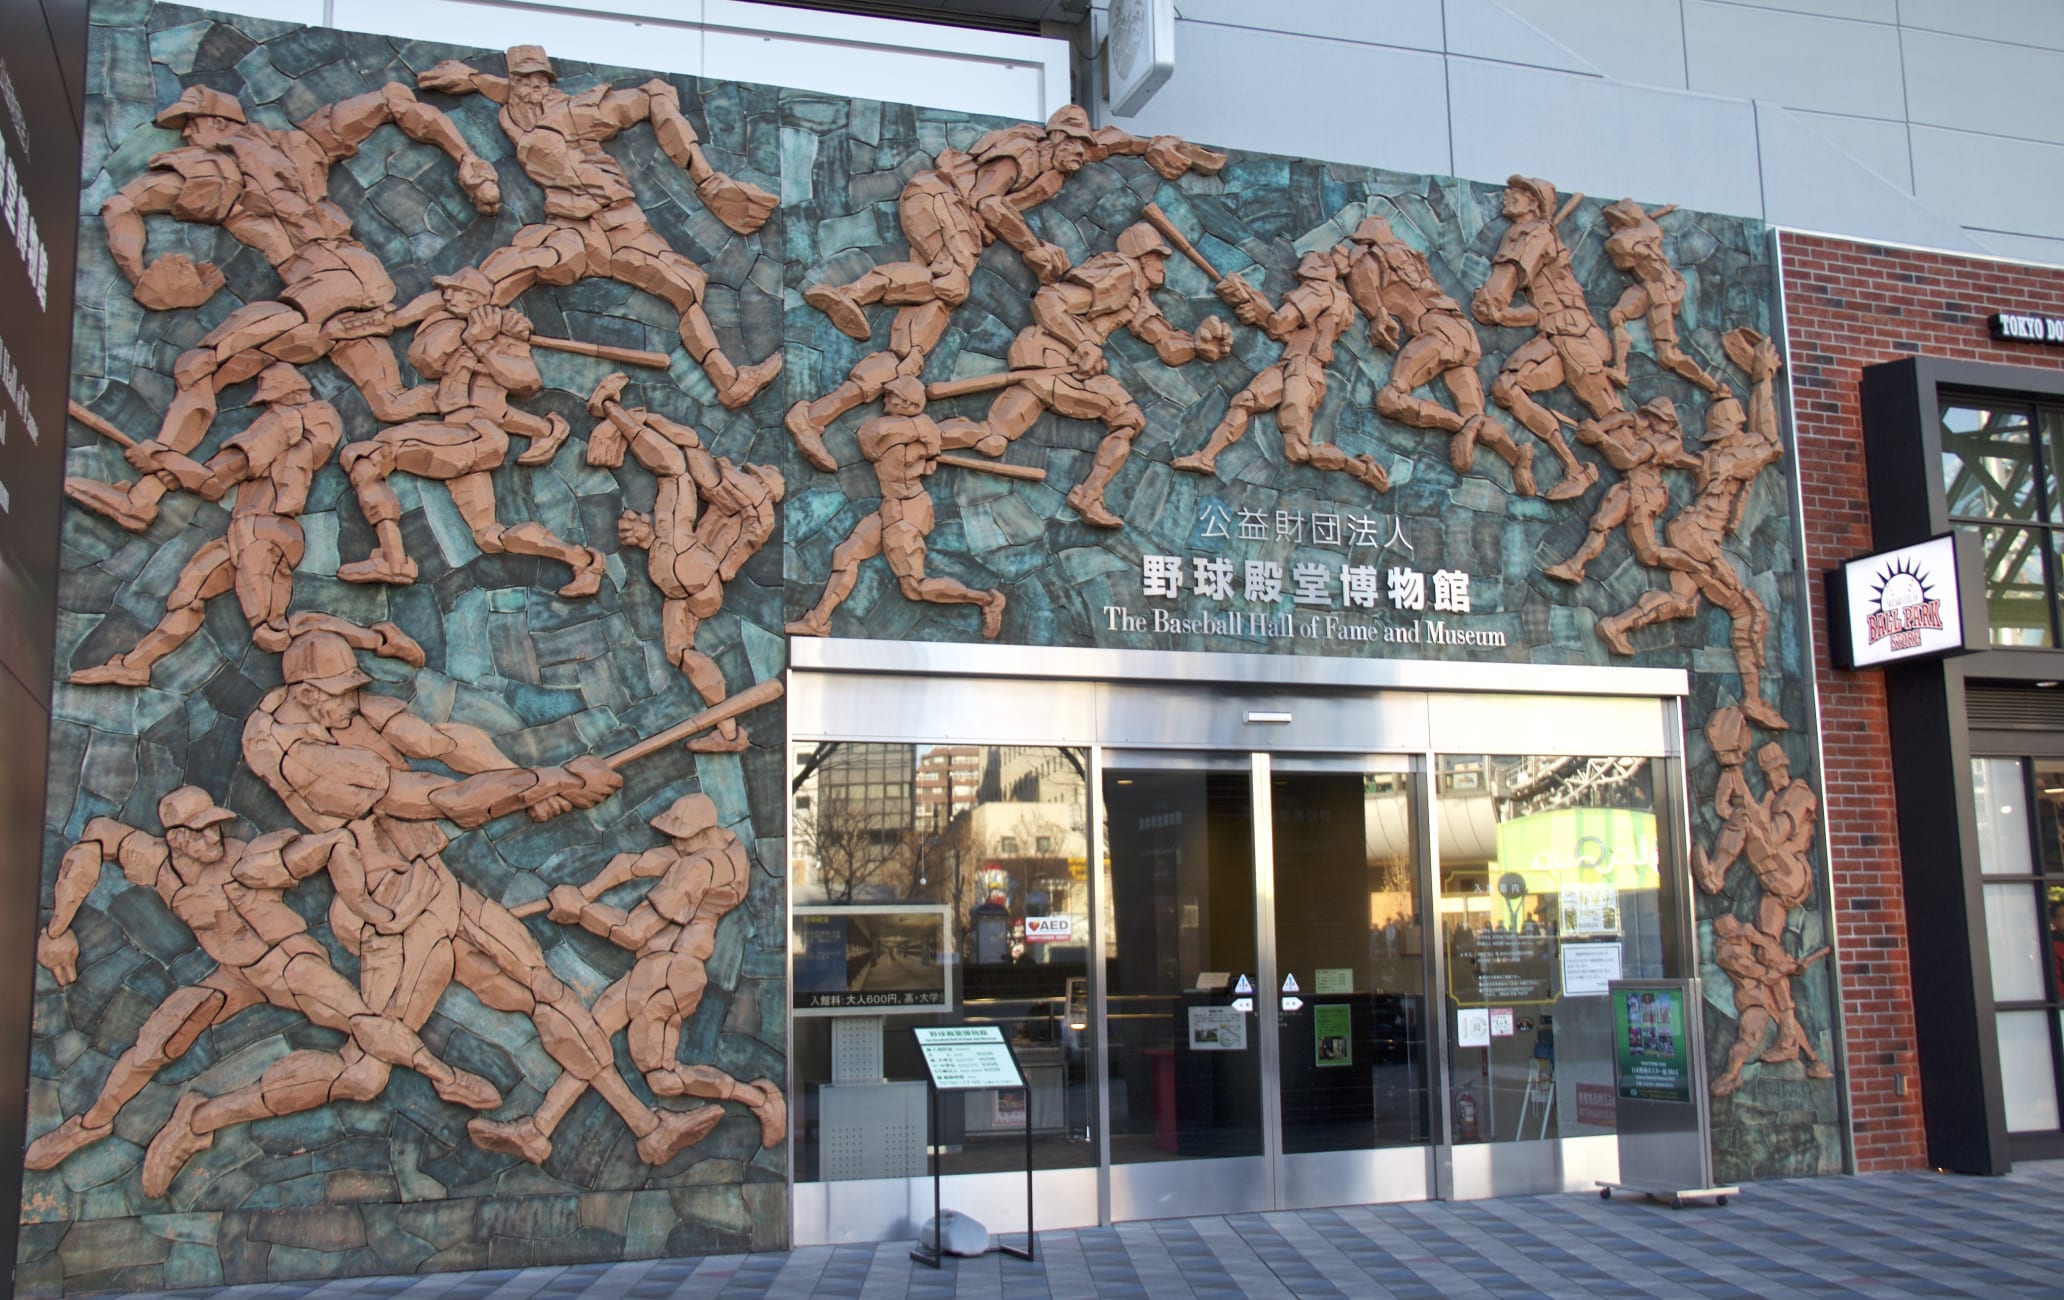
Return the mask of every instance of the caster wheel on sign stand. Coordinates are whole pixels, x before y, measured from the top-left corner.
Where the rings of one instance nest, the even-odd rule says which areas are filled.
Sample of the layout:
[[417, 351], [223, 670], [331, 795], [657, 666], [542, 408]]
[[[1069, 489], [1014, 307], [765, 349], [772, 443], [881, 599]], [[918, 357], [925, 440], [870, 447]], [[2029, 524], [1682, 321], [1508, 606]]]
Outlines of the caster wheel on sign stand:
[[1613, 1191], [1609, 1188], [1602, 1188], [1599, 1193], [1601, 1199], [1610, 1201]]

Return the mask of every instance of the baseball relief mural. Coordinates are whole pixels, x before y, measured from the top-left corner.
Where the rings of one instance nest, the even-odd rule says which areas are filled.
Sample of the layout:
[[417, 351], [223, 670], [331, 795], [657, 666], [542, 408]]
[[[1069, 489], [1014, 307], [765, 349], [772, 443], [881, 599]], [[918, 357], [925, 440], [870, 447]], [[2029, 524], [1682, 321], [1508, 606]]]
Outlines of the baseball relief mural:
[[1237, 153], [1095, 127], [1072, 106], [1041, 125], [563, 62], [531, 44], [489, 53], [135, 4], [95, 12], [58, 659], [21, 1282], [42, 1293], [773, 1247], [786, 1237], [783, 671], [787, 635], [1688, 667], [1694, 838], [1722, 1174], [1738, 1178], [1839, 1168], [1839, 1116], [1805, 663], [1767, 242], [1753, 222], [1570, 194], [1530, 176], [1500, 186]]

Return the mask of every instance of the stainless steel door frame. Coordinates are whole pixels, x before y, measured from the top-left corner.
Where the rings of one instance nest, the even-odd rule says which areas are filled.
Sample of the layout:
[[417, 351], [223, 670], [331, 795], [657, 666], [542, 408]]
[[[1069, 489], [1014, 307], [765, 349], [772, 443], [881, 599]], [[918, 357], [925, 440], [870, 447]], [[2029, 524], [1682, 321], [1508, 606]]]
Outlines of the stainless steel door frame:
[[1420, 914], [1429, 919], [1424, 928], [1423, 950], [1427, 963], [1426, 1021], [1434, 1122], [1428, 1153], [1430, 1196], [1436, 1200], [1454, 1200], [1452, 1088], [1449, 1077], [1449, 1035], [1446, 1009], [1447, 969], [1446, 944], [1440, 939], [1441, 847], [1436, 829], [1436, 751], [1430, 747], [1419, 757], [1424, 775], [1419, 784], [1417, 806], [1424, 867], [1420, 877]]
[[1104, 747], [1091, 744], [1088, 762], [1088, 823], [1086, 841], [1086, 870], [1090, 916], [1089, 925], [1090, 945], [1084, 971], [1089, 981], [1091, 1032], [1094, 1045], [1095, 1074], [1090, 1092], [1092, 1120], [1096, 1128], [1098, 1151], [1095, 1181], [1098, 1225], [1107, 1226], [1113, 1223], [1109, 1091], [1110, 1082], [1107, 965], [1104, 957], [1110, 937], [1105, 933], [1102, 864], [1107, 858], [1103, 779]]
[[1257, 971], [1253, 1016], [1260, 1052], [1263, 1153], [1267, 1199], [1271, 1209], [1281, 1209], [1280, 1176], [1282, 1161], [1280, 999], [1276, 938], [1273, 813], [1273, 794], [1268, 753], [1256, 752], [1250, 755]]

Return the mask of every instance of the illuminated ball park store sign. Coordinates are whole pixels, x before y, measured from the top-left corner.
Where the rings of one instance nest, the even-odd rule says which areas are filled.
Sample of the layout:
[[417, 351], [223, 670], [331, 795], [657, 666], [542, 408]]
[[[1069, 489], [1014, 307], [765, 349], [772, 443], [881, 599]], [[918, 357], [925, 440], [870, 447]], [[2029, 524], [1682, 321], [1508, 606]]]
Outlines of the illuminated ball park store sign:
[[1286, 542], [1305, 549], [1338, 552], [1326, 560], [1242, 558], [1221, 553], [1149, 554], [1140, 555], [1139, 602], [1101, 607], [1104, 629], [1116, 633], [1210, 636], [1242, 641], [1303, 640], [1499, 648], [1508, 644], [1504, 630], [1472, 627], [1471, 575], [1467, 571], [1417, 565], [1397, 516], [1230, 509], [1209, 498], [1201, 504], [1195, 538], [1207, 545], [1222, 542]]
[[1852, 559], [1828, 574], [1829, 625], [1833, 660], [1838, 668], [1861, 669], [1978, 651], [1987, 648], [1988, 636], [1982, 565], [1975, 536], [1951, 533], [1922, 543]]

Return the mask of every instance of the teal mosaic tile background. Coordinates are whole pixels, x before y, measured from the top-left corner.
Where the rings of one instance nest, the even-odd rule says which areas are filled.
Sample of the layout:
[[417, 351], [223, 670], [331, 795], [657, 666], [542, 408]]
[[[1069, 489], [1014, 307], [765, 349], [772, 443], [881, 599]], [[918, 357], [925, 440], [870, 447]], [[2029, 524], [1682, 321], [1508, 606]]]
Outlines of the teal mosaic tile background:
[[[785, 1149], [763, 1150], [743, 1109], [665, 1167], [642, 1165], [622, 1122], [592, 1095], [580, 1102], [542, 1168], [478, 1149], [423, 1077], [397, 1070], [383, 1097], [223, 1131], [159, 1200], [143, 1195], [136, 1166], [182, 1089], [243, 1083], [286, 1052], [340, 1041], [292, 1013], [259, 1007], [205, 1034], [122, 1112], [115, 1136], [26, 1181], [20, 1284], [35, 1294], [769, 1248], [786, 1236]], [[1209, 478], [1172, 471], [1279, 346], [1242, 326], [1227, 359], [1172, 368], [1122, 332], [1107, 348], [1111, 372], [1145, 408], [1147, 426], [1107, 498], [1123, 529], [1088, 528], [1065, 502], [1104, 430], [1045, 414], [1005, 457], [1047, 471], [1045, 483], [1016, 483], [948, 468], [934, 475], [930, 570], [1007, 594], [1006, 642], [1371, 656], [1395, 649], [1363, 642], [1114, 632], [1105, 607], [1144, 611], [1143, 555], [1324, 564], [1356, 563], [1469, 573], [1473, 608], [1457, 625], [1502, 635], [1503, 647], [1413, 645], [1408, 652], [1486, 662], [1613, 664], [1592, 625], [1662, 583], [1615, 536], [1578, 589], [1539, 573], [1574, 550], [1612, 471], [1579, 502], [1520, 497], [1495, 455], [1458, 475], [1441, 436], [1379, 418], [1372, 403], [1390, 362], [1357, 319], [1335, 355], [1313, 436], [1387, 468], [1388, 493], [1285, 460], [1273, 416], [1262, 414]], [[802, 301], [802, 288], [905, 257], [896, 194], [945, 147], [965, 149], [1000, 122], [753, 85], [671, 78], [714, 164], [782, 196], [772, 221], [744, 237], [719, 224], [643, 125], [609, 143], [658, 232], [708, 272], [707, 309], [721, 342], [741, 362], [782, 351], [784, 375], [745, 409], [730, 412], [676, 342], [672, 307], [605, 279], [530, 291], [518, 304], [542, 333], [674, 353], [669, 372], [636, 372], [627, 398], [694, 426], [717, 455], [780, 467], [790, 487], [781, 531], [737, 577], [699, 639], [735, 691], [785, 669], [784, 625], [816, 600], [836, 544], [875, 503], [876, 479], [852, 440], [870, 405], [831, 426], [836, 476], [808, 467], [781, 424], [787, 408], [830, 389], [867, 350]], [[336, 567], [373, 546], [349, 483], [333, 462], [316, 479], [294, 607], [398, 623], [426, 649], [422, 672], [361, 654], [361, 666], [421, 716], [482, 726], [520, 763], [610, 752], [702, 707], [659, 646], [660, 601], [638, 552], [619, 548], [617, 514], [652, 505], [651, 476], [585, 465], [586, 397], [609, 363], [540, 351], [546, 391], [526, 408], [563, 415], [577, 432], [548, 467], [494, 471], [504, 521], [535, 520], [610, 557], [598, 595], [560, 600], [563, 567], [475, 548], [442, 487], [396, 477], [417, 585], [393, 588], [337, 582]], [[72, 397], [128, 431], [152, 431], [173, 391], [173, 361], [240, 302], [272, 297], [278, 276], [218, 227], [153, 219], [149, 247], [218, 263], [228, 287], [197, 312], [145, 312], [109, 259], [99, 205], [178, 139], [150, 119], [191, 84], [234, 92], [255, 121], [281, 128], [326, 104], [458, 56], [499, 72], [501, 56], [122, 0], [95, 5]], [[516, 905], [660, 840], [645, 820], [690, 790], [709, 794], [756, 864], [748, 900], [724, 920], [704, 1002], [685, 1027], [682, 1055], [746, 1077], [785, 1077], [783, 717], [777, 704], [749, 717], [754, 746], [741, 755], [662, 754], [626, 770], [626, 789], [597, 808], [537, 825], [518, 815], [456, 836], [444, 860], [482, 894]], [[1242, 153], [1218, 175], [1165, 179], [1136, 157], [1088, 165], [1029, 221], [1076, 262], [1106, 250], [1151, 200], [1215, 262], [1281, 299], [1301, 252], [1337, 245], [1365, 213], [1387, 216], [1466, 308], [1502, 236], [1498, 186]], [[45, 876], [95, 815], [156, 831], [156, 800], [190, 781], [239, 814], [242, 836], [294, 825], [274, 794], [240, 764], [243, 719], [280, 678], [278, 657], [255, 649], [234, 600], [212, 601], [204, 628], [141, 688], [58, 688]], [[39, 975], [30, 1133], [84, 1110], [154, 1004], [212, 964], [166, 907], [110, 870], [79, 915], [81, 978], [65, 989]], [[385, 127], [331, 173], [332, 195], [408, 301], [436, 276], [476, 263], [542, 210], [487, 102], [424, 93], [501, 174], [501, 214], [475, 213], [444, 156]], [[176, 492], [140, 537], [74, 508], [65, 522], [59, 661], [71, 669], [101, 662], [156, 622], [181, 564], [227, 520], [225, 509]], [[1789, 461], [1757, 480], [1727, 556], [1772, 612], [1765, 694], [1793, 725], [1780, 737], [1797, 773], [1817, 784]], [[1756, 223], [1680, 211], [1667, 219], [1672, 257], [1691, 283], [1679, 331], [1700, 363], [1746, 396], [1717, 339], [1738, 325], [1776, 334], [1770, 241]], [[1766, 1067], [1714, 1109], [1722, 1177], [1744, 1179], [1839, 1169], [1840, 1082], [1807, 1080], [1796, 1065]], [[1695, 617], [1637, 633], [1635, 664], [1688, 668], [1694, 838], [1711, 843], [1715, 767], [1698, 725], [1738, 693], [1726, 615], [1707, 606]], [[528, 1113], [556, 1072], [528, 1024], [454, 988], [424, 1030], [431, 1047], [503, 1088], [509, 1116]], [[1001, 369], [1038, 284], [1019, 256], [990, 247], [924, 374], [934, 380]], [[978, 641], [975, 612], [910, 602], [878, 559], [831, 621], [835, 636]], [[528, 923], [556, 974], [589, 998], [628, 968], [628, 953], [539, 916]], [[1560, 226], [1599, 319], [1628, 282], [1604, 255], [1600, 196], [1584, 200]], [[1707, 398], [1655, 363], [1638, 322], [1628, 402], [1671, 396], [1695, 451]], [[1173, 257], [1157, 303], [1177, 327], [1227, 314], [1196, 267]], [[304, 370], [356, 440], [379, 428], [356, 389], [326, 361]], [[1800, 1020], [1828, 1049], [1834, 993], [1825, 963], [1795, 982]], [[115, 448], [74, 425], [69, 474], [131, 478]], [[1734, 1032], [1726, 976], [1708, 964], [1708, 1037], [1718, 1061]], [[1382, 546], [1312, 543], [1312, 519], [1363, 518]], [[1797, 953], [1825, 942], [1825, 866], [1812, 901], [1793, 915]], [[1728, 892], [1700, 900], [1701, 914], [1755, 914], [1757, 886], [1740, 867]], [[247, 385], [229, 389], [206, 453], [258, 415]], [[1242, 515], [1303, 517], [1306, 540], [1238, 538]], [[1531, 331], [1481, 327], [1485, 386]], [[318, 877], [288, 895], [320, 937], [330, 888]], [[650, 75], [560, 62], [563, 89]], [[928, 414], [981, 417], [987, 395], [937, 401]], [[1691, 497], [1691, 475], [1671, 472], [1673, 503]]]

